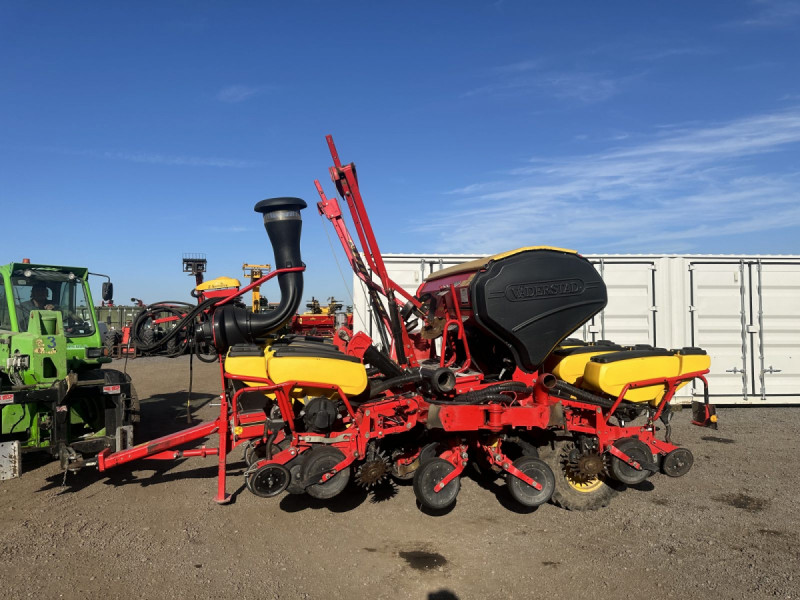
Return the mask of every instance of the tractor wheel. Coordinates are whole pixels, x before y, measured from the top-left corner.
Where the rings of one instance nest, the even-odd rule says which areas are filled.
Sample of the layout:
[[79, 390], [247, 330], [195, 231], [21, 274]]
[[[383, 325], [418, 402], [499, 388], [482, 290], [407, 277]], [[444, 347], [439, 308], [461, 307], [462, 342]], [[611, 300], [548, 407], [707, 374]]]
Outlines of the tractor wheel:
[[553, 494], [555, 485], [555, 477], [550, 467], [540, 459], [530, 456], [524, 456], [512, 462], [514, 466], [542, 486], [541, 490], [537, 490], [512, 474], [507, 474], [507, 486], [510, 494], [520, 504], [527, 507], [536, 507], [550, 500]]
[[552, 469], [555, 479], [553, 495], [551, 499], [552, 503], [564, 509], [579, 511], [594, 510], [607, 506], [612, 499], [619, 491], [611, 486], [602, 474], [585, 477], [573, 472], [570, 466], [570, 454], [576, 451], [575, 443], [570, 439], [556, 441], [552, 449], [545, 446], [542, 459]]
[[328, 446], [318, 446], [308, 450], [301, 471], [302, 481], [308, 485], [305, 490], [310, 496], [319, 499], [330, 499], [342, 492], [347, 485], [350, 479], [351, 470], [349, 466], [337, 473], [326, 482], [320, 483], [319, 481], [325, 473], [334, 467], [345, 458], [344, 454], [336, 448]]
[[433, 510], [443, 510], [453, 504], [460, 489], [460, 476], [451, 481], [442, 489], [436, 492], [434, 487], [456, 468], [445, 459], [434, 457], [422, 463], [415, 472], [413, 480], [413, 490], [420, 503], [427, 508]]

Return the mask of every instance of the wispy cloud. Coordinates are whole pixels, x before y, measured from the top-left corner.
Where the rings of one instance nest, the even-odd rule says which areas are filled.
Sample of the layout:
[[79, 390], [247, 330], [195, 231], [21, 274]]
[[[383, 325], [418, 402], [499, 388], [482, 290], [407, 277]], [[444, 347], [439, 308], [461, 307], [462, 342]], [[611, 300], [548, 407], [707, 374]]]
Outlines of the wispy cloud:
[[418, 231], [446, 235], [447, 251], [487, 252], [536, 243], [573, 246], [586, 251], [617, 251], [636, 252], [675, 251], [675, 247], [700, 247], [704, 239], [741, 235], [800, 226], [800, 172], [797, 166], [779, 168], [780, 160], [755, 164], [766, 154], [796, 153], [800, 140], [800, 108], [700, 127], [661, 129], [644, 142], [595, 154], [558, 158], [534, 158], [524, 167], [511, 170], [506, 179], [483, 184], [476, 182], [454, 191], [447, 214], [434, 215]]
[[737, 26], [759, 28], [782, 28], [794, 26], [800, 19], [800, 3], [796, 0], [754, 0], [755, 11], [753, 15], [747, 18], [726, 24], [730, 26]]
[[651, 61], [655, 61], [678, 57], [689, 56], [703, 56], [707, 55], [718, 54], [720, 51], [710, 47], [688, 46], [677, 46], [649, 52], [644, 52], [634, 58], [638, 60]]
[[216, 233], [238, 233], [253, 232], [258, 230], [251, 228], [239, 226], [210, 226], [205, 228], [207, 232], [208, 231]]
[[99, 155], [105, 158], [158, 165], [175, 166], [209, 167], [230, 168], [249, 168], [261, 165], [258, 161], [236, 159], [203, 157], [171, 155], [152, 153], [108, 152], [104, 152]]
[[614, 77], [605, 73], [586, 70], [563, 70], [547, 67], [546, 62], [540, 59], [531, 59], [499, 66], [491, 70], [485, 84], [462, 93], [461, 98], [481, 96], [514, 97], [533, 95], [549, 96], [560, 99], [573, 100], [587, 104], [603, 101], [619, 93], [622, 87], [631, 77]]
[[216, 97], [219, 101], [227, 103], [240, 103], [262, 94], [270, 90], [271, 86], [261, 85], [257, 86], [245, 85], [230, 85], [223, 88], [217, 93]]
[[228, 168], [250, 168], [264, 165], [261, 161], [214, 157], [204, 157], [184, 155], [173, 155], [149, 152], [109, 151], [103, 151], [65, 148], [46, 146], [48, 147], [36, 147], [35, 150], [45, 152], [70, 156], [81, 156], [99, 159], [117, 160], [155, 165]]

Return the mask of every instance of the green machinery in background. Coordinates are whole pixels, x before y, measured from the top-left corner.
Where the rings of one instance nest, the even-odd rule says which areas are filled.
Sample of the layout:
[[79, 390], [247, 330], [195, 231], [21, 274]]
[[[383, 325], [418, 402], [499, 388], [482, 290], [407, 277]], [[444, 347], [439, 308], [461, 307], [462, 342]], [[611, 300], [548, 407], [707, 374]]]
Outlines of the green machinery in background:
[[[104, 325], [99, 326], [88, 283], [89, 271], [83, 268], [23, 263], [0, 265], [0, 481], [21, 475], [21, 453], [37, 450], [49, 452], [60, 460], [63, 468], [80, 465], [84, 455], [93, 457], [104, 448], [119, 450], [133, 445], [134, 424], [139, 420], [138, 400], [129, 376], [119, 371], [100, 368], [111, 361], [102, 340]], [[103, 285], [103, 300], [110, 301], [113, 291], [112, 284], [107, 280]]]

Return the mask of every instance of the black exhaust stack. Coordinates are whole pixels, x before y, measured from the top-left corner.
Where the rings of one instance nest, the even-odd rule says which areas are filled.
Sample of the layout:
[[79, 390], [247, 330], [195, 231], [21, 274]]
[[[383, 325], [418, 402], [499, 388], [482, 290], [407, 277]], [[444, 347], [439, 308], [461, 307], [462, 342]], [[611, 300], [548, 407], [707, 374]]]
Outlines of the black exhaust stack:
[[[212, 321], [201, 326], [200, 337], [215, 346], [218, 353], [223, 354], [234, 344], [253, 343], [284, 325], [296, 312], [301, 301], [303, 289], [303, 273], [299, 271], [278, 275], [278, 281], [281, 293], [281, 299], [278, 307], [266, 313], [254, 313], [246, 309], [229, 305], [225, 305], [214, 311]], [[301, 198], [282, 197], [262, 200], [255, 205], [254, 210], [263, 214], [264, 224], [273, 248], [275, 260], [274, 265], [276, 270], [304, 266], [301, 259], [300, 242], [302, 223], [300, 211], [308, 206]]]

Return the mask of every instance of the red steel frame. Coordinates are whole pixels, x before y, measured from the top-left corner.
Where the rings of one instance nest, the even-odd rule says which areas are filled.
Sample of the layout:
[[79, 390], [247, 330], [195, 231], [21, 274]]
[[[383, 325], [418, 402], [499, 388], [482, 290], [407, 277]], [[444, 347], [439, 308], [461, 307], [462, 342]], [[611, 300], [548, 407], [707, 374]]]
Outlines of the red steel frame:
[[[597, 436], [601, 451], [607, 451], [639, 469], [640, 465], [614, 446], [614, 442], [627, 437], [636, 437], [647, 444], [655, 454], [665, 454], [678, 447], [655, 437], [655, 423], [681, 384], [699, 377], [707, 389], [706, 370], [668, 378], [660, 378], [627, 383], [609, 410], [592, 404], [549, 395], [542, 384], [547, 374], [527, 374], [517, 370], [513, 378], [532, 385], [534, 392], [530, 398], [516, 399], [517, 405], [453, 405], [440, 407], [439, 417], [445, 430], [461, 432], [487, 430], [499, 432], [508, 427], [548, 428], [550, 405], [561, 402], [565, 409], [565, 430], [576, 433], [585, 433]], [[379, 277], [381, 285], [376, 284], [369, 275], [358, 268], [359, 256], [357, 248], [347, 229], [337, 200], [327, 198], [319, 182], [314, 182], [320, 196], [319, 211], [331, 221], [348, 259], [361, 280], [392, 303], [395, 299], [391, 292], [396, 291], [411, 301], [417, 309], [423, 308], [418, 299], [411, 297], [389, 277], [379, 249], [360, 193], [354, 164], [342, 165], [331, 135], [325, 137], [334, 163], [330, 170], [331, 178], [347, 203], [368, 265]], [[440, 367], [454, 367], [457, 373], [467, 373], [472, 360], [463, 325], [465, 320], [454, 284], [464, 279], [464, 273], [442, 279], [439, 291], [445, 291], [442, 304], [446, 313], [441, 345]], [[623, 401], [628, 390], [664, 384], [665, 392], [655, 412], [643, 426], [625, 427], [610, 424], [609, 420]], [[516, 470], [502, 453], [492, 451], [477, 443], [486, 453], [490, 463], [495, 464], [539, 489], [538, 484]], [[460, 452], [452, 450], [441, 455], [456, 467], [437, 487], [437, 491], [462, 472], [466, 464], [466, 450]], [[456, 394], [492, 386], [482, 381], [482, 374], [457, 378]], [[462, 345], [465, 355], [462, 365], [454, 365], [455, 352], [448, 358], [447, 353], [451, 339], [450, 327], [455, 328], [455, 337]], [[403, 345], [409, 354], [415, 352], [415, 346], [402, 322]], [[384, 326], [390, 331], [390, 326], [384, 316]], [[433, 358], [433, 344], [427, 346]]]
[[[113, 467], [139, 459], [167, 460], [193, 456], [218, 456], [218, 485], [215, 500], [219, 503], [228, 503], [232, 496], [226, 492], [227, 456], [234, 448], [251, 439], [261, 437], [264, 432], [263, 424], [266, 420], [260, 415], [239, 414], [235, 409], [237, 394], [231, 400], [234, 417], [229, 420], [229, 400], [224, 390], [220, 397], [220, 414], [214, 421], [203, 423], [131, 448], [112, 453], [108, 447], [97, 456], [97, 466], [101, 472]], [[215, 304], [214, 308], [221, 306], [272, 278], [284, 273], [304, 271], [306, 267], [292, 267], [273, 271], [242, 289], [233, 291]], [[277, 385], [267, 379], [262, 381], [268, 385], [255, 388], [246, 388], [237, 392], [262, 390], [269, 392], [274, 391], [279, 399], [283, 395], [288, 395], [287, 390], [303, 382], [289, 382]], [[179, 446], [205, 438], [215, 433], [219, 436], [218, 447], [183, 450], [174, 450]], [[237, 377], [225, 374], [223, 360], [220, 355], [219, 364], [223, 391], [225, 387], [225, 380]], [[249, 437], [243, 435], [246, 429]], [[242, 432], [237, 434], [239, 428]]]
[[[222, 356], [219, 361], [222, 389], [219, 415], [216, 419], [114, 454], [108, 448], [97, 456], [100, 471], [138, 459], [170, 460], [195, 456], [218, 456], [217, 503], [227, 503], [231, 497], [226, 491], [227, 455], [242, 443], [268, 442], [266, 413], [238, 411], [238, 398], [245, 392], [273, 393], [291, 438], [290, 445], [271, 457], [254, 462], [252, 469], [271, 464], [285, 464], [321, 441], [342, 451], [345, 458], [320, 478], [323, 483], [358, 459], [364, 458], [369, 441], [409, 430], [428, 419], [432, 405], [420, 395], [384, 395], [355, 408], [340, 387], [299, 380], [277, 383], [265, 378], [225, 374]], [[566, 431], [597, 436], [600, 452], [606, 451], [638, 469], [645, 468], [613, 445], [622, 438], [635, 437], [647, 444], [654, 454], [666, 454], [678, 447], [655, 437], [655, 423], [681, 384], [695, 378], [701, 379], [707, 389], [706, 370], [673, 377], [651, 379], [627, 383], [609, 408], [550, 394], [552, 374], [526, 373], [517, 369], [510, 380], [524, 385], [521, 391], [499, 391], [509, 402], [481, 404], [438, 403], [436, 415], [444, 432], [452, 434], [443, 442], [447, 448], [439, 455], [456, 467], [435, 487], [437, 492], [462, 473], [468, 463], [470, 447], [482, 453], [488, 461], [539, 490], [541, 485], [517, 469], [503, 452], [501, 432], [511, 429], [548, 429], [551, 405], [562, 403]], [[419, 310], [423, 308], [419, 300], [406, 292], [389, 277], [360, 194], [354, 164], [342, 166], [331, 136], [326, 138], [335, 165], [329, 170], [340, 194], [347, 201], [367, 265], [381, 281], [377, 284], [365, 270], [356, 246], [345, 225], [337, 199], [328, 199], [318, 181], [314, 181], [320, 196], [319, 211], [331, 221], [354, 271], [369, 288], [388, 300], [395, 324], [385, 312], [380, 318], [387, 332], [399, 333], [399, 340], [392, 336], [394, 357], [405, 356], [400, 366], [417, 366], [419, 359], [436, 358], [433, 344], [409, 333], [399, 314], [398, 293]], [[503, 382], [485, 382], [482, 374], [468, 369], [473, 362], [464, 330], [465, 315], [460, 308], [453, 277], [440, 281], [446, 315], [439, 366], [453, 367], [458, 374], [454, 395], [485, 389]], [[336, 393], [346, 407], [345, 430], [330, 434], [296, 431], [291, 393], [298, 387], [324, 388]], [[628, 390], [663, 384], [666, 392], [644, 425], [626, 427], [609, 423], [610, 418], [621, 405]], [[305, 266], [277, 270], [221, 298], [213, 307], [221, 306], [282, 273], [303, 271]], [[360, 357], [372, 342], [363, 332], [349, 337], [346, 348], [349, 353]], [[179, 446], [216, 434], [219, 439], [218, 446], [177, 451]], [[448, 355], [451, 342], [461, 342], [465, 353], [464, 361], [458, 366], [454, 350]], [[225, 381], [240, 381], [248, 384], [228, 397]], [[287, 433], [281, 430], [270, 443], [288, 439]], [[490, 438], [478, 438], [478, 432], [489, 434]]]

